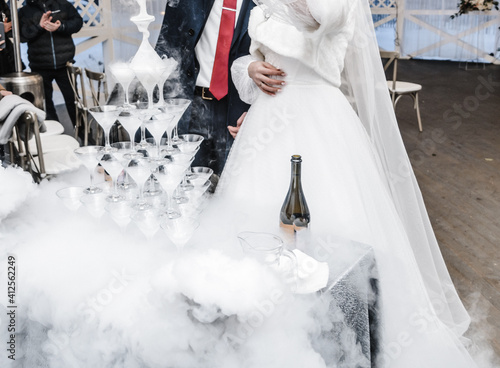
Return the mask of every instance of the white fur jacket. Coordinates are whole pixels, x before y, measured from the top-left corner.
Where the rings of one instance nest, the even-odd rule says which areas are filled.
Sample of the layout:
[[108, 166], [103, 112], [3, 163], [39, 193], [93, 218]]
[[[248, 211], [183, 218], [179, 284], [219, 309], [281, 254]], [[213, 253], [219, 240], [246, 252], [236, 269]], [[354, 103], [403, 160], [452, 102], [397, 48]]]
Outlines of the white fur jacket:
[[[266, 59], [265, 50], [268, 49], [280, 55], [298, 60], [312, 68], [322, 77], [336, 87], [340, 87], [345, 55], [349, 41], [352, 37], [354, 30], [354, 25], [351, 2], [347, 0], [298, 0], [307, 8], [305, 12], [311, 17], [315, 25], [311, 27], [311, 21], [307, 24], [300, 24], [301, 19], [297, 18], [286, 22], [273, 15], [269, 16], [261, 7], [255, 7], [252, 11], [249, 23], [249, 34], [252, 40], [250, 50], [251, 55], [240, 58], [234, 62], [231, 69], [233, 81], [238, 90], [243, 101], [250, 104], [254, 102], [260, 92], [248, 75], [248, 65], [253, 61]], [[301, 14], [302, 21], [305, 15]]]

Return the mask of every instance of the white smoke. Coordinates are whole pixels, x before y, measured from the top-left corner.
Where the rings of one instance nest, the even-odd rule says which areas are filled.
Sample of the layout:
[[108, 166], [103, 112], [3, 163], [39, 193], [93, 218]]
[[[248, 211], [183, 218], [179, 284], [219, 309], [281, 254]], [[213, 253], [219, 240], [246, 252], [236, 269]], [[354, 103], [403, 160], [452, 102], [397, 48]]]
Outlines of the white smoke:
[[20, 168], [15, 168], [10, 166], [6, 168], [0, 165], [0, 222], [29, 198], [33, 196], [36, 191], [36, 186], [33, 182], [31, 175]]
[[469, 339], [468, 349], [479, 367], [484, 368], [492, 368], [500, 366], [500, 356], [496, 354], [491, 345], [491, 341], [498, 340], [499, 334], [494, 321], [490, 321], [492, 314], [490, 313], [491, 307], [490, 302], [483, 297], [478, 291], [469, 295], [465, 300], [465, 304], [468, 308], [471, 318], [471, 325], [465, 336]]
[[[218, 244], [208, 244], [200, 233], [184, 252], [178, 253], [161, 231], [149, 242], [131, 223], [124, 234], [105, 214], [100, 220], [92, 219], [83, 206], [71, 213], [54, 194], [62, 187], [88, 184], [88, 174], [83, 167], [79, 172], [43, 182], [31, 196], [23, 195], [23, 206], [12, 194], [25, 189], [13, 185], [4, 194], [12, 214], [0, 224], [3, 235], [0, 247], [0, 280], [7, 280], [7, 256], [14, 256], [17, 264], [16, 317], [16, 361], [10, 361], [3, 352], [0, 356], [1, 366], [46, 367], [245, 367], [318, 367], [335, 366], [334, 361], [327, 365], [318, 351], [329, 351], [330, 357], [340, 357], [342, 352], [335, 352], [336, 346], [324, 333], [332, 328], [332, 321], [342, 322], [342, 314], [331, 305], [328, 293], [323, 297], [293, 295], [274, 272], [254, 260], [244, 258], [234, 238], [234, 250], [228, 253], [218, 248]], [[7, 324], [6, 282], [2, 282], [0, 288], [0, 339], [8, 342]], [[16, 171], [16, 176], [25, 180], [25, 174]]]

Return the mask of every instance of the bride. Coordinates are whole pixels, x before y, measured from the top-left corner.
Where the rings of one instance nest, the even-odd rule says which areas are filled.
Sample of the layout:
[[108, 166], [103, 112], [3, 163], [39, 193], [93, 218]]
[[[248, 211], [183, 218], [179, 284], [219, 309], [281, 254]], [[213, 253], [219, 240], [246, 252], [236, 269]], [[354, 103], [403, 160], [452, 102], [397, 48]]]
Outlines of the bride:
[[[443, 260], [429, 221], [419, 189], [401, 139], [387, 89], [378, 50], [367, 0], [258, 0], [249, 22], [249, 33], [252, 39], [251, 56], [238, 59], [232, 68], [233, 79], [243, 100], [252, 105], [238, 133], [219, 184], [217, 196], [220, 205], [230, 209], [234, 231], [251, 230], [277, 232], [279, 212], [288, 187], [290, 155], [302, 155], [302, 184], [311, 214], [311, 231], [316, 234], [328, 234], [368, 244], [373, 247], [379, 272], [382, 327], [382, 349], [377, 367], [476, 367], [460, 340], [469, 323], [469, 318], [455, 290]], [[271, 80], [264, 74], [272, 74], [275, 79]]]

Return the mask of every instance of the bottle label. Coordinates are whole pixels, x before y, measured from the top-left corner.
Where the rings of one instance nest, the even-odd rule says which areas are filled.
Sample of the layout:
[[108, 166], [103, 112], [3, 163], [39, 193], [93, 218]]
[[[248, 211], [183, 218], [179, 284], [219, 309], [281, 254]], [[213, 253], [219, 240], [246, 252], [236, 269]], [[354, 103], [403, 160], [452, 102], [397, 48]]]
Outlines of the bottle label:
[[282, 237], [288, 249], [292, 249], [295, 248], [294, 244], [295, 240], [294, 227], [292, 224], [284, 224], [281, 220], [280, 222], [280, 237]]

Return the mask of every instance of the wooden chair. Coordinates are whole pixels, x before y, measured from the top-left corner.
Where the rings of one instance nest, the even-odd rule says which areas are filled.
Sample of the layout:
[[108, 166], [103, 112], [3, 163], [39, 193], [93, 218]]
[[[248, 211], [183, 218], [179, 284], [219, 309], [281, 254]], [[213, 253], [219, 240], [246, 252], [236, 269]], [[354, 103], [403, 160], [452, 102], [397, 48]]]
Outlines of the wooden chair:
[[76, 124], [74, 138], [78, 138], [79, 129], [84, 129], [83, 143], [86, 147], [88, 144], [88, 136], [90, 132], [90, 128], [88, 123], [87, 108], [87, 97], [85, 89], [85, 85], [81, 68], [75, 66], [68, 62], [67, 67], [68, 76], [73, 90], [75, 100], [76, 114]]
[[400, 56], [399, 52], [391, 51], [380, 51], [380, 55], [382, 59], [387, 59], [384, 65], [384, 71], [387, 71], [392, 64], [393, 69], [392, 72], [392, 80], [388, 80], [387, 83], [391, 96], [394, 109], [396, 109], [397, 103], [401, 97], [407, 95], [412, 97], [417, 116], [419, 130], [421, 133], [423, 129], [420, 115], [418, 94], [422, 87], [421, 85], [413, 83], [400, 81], [397, 80], [397, 70], [398, 60]]
[[[92, 71], [86, 68], [85, 69], [85, 73], [88, 79], [90, 87], [93, 102], [94, 106], [99, 106], [107, 104], [109, 98], [109, 94], [107, 86], [107, 79], [105, 73]], [[116, 128], [114, 125], [110, 133], [110, 137], [116, 137], [117, 141], [122, 141], [126, 139], [125, 135], [128, 136], [126, 132], [120, 124]], [[98, 140], [101, 136], [101, 129], [99, 130]]]
[[86, 68], [85, 69], [85, 73], [88, 79], [93, 103], [94, 106], [98, 106], [106, 104], [108, 97], [108, 93], [106, 77], [105, 73], [97, 72], [92, 71]]

